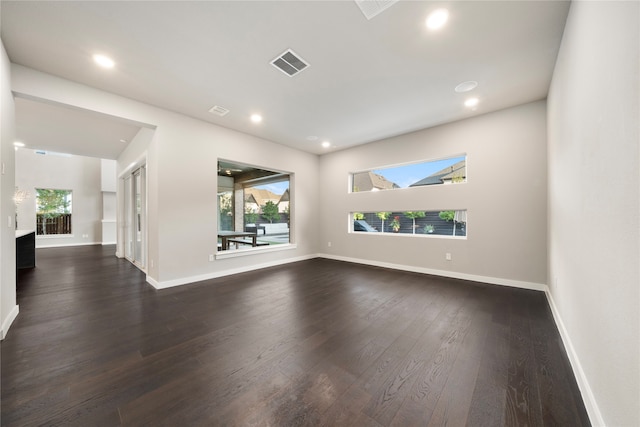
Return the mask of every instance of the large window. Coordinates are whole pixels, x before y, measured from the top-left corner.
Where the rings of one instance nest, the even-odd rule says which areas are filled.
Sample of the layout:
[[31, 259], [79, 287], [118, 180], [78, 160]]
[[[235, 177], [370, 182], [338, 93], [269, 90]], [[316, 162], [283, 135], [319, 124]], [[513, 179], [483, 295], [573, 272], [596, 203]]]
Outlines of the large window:
[[36, 229], [37, 235], [70, 235], [72, 232], [72, 217], [72, 190], [48, 189], [36, 189]]
[[416, 187], [459, 183], [466, 182], [467, 177], [466, 164], [466, 154], [454, 157], [391, 167], [385, 167], [371, 170], [352, 173], [351, 192], [359, 192], [390, 190], [411, 187]]
[[467, 210], [445, 210], [443, 211], [403, 211], [393, 212], [389, 211], [383, 212], [355, 212], [351, 214], [354, 232], [404, 234], [432, 236], [467, 236]]
[[266, 168], [253, 166], [233, 161], [218, 160], [218, 249], [226, 251], [265, 247], [290, 243], [291, 208], [290, 185], [291, 173], [272, 170]]

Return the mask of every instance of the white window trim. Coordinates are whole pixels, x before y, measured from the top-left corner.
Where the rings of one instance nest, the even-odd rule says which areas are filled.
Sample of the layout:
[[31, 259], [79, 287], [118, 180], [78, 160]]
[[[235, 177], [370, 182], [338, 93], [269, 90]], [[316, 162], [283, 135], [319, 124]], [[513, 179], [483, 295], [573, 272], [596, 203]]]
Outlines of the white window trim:
[[297, 249], [297, 244], [293, 243], [284, 244], [274, 245], [271, 247], [261, 247], [231, 250], [218, 251], [215, 255], [215, 260], [222, 259], [226, 259], [259, 254], [286, 250], [290, 250]]

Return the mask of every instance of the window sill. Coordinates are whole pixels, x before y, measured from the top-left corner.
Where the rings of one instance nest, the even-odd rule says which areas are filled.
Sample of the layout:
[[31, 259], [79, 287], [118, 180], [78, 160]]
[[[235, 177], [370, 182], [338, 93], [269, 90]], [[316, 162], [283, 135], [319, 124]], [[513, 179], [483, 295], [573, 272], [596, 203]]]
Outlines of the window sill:
[[37, 235], [36, 238], [39, 239], [43, 239], [62, 238], [72, 238], [75, 236], [72, 234], [49, 234], [47, 235]]
[[233, 258], [254, 255], [287, 250], [292, 250], [297, 248], [297, 244], [293, 243], [283, 244], [275, 245], [266, 248], [264, 247], [249, 248], [224, 251], [218, 251], [215, 255], [215, 260], [222, 259]]
[[374, 232], [362, 232], [350, 231], [349, 234], [358, 235], [386, 236], [391, 236], [396, 237], [400, 236], [416, 238], [422, 238], [433, 239], [431, 238], [440, 239], [467, 240], [467, 236], [458, 236], [435, 234], [420, 234], [402, 233], [384, 232], [386, 233]]

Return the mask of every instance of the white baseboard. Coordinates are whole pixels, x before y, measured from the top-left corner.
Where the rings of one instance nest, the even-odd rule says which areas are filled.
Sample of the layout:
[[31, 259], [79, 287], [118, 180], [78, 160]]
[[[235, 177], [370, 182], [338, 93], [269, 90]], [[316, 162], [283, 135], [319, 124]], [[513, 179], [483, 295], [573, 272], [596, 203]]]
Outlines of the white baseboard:
[[104, 246], [105, 245], [116, 245], [117, 242], [115, 241], [111, 242], [102, 242], [100, 243]]
[[83, 246], [97, 245], [101, 245], [103, 243], [99, 242], [91, 242], [73, 243], [55, 244], [39, 245], [37, 241], [36, 242], [36, 249], [51, 248], [62, 247]]
[[157, 289], [164, 289], [177, 286], [189, 284], [197, 282], [251, 271], [300, 261], [317, 258], [318, 254], [309, 255], [275, 261], [259, 264], [251, 264], [238, 268], [220, 271], [166, 281], [158, 281], [148, 275], [146, 277], [147, 282]]
[[15, 305], [8, 315], [4, 320], [2, 323], [2, 327], [0, 331], [0, 339], [3, 340], [6, 336], [11, 325], [16, 318], [19, 313], [19, 306]]
[[361, 264], [412, 272], [439, 276], [472, 281], [498, 285], [507, 286], [531, 290], [541, 291], [545, 291], [546, 285], [544, 284], [501, 278], [490, 277], [443, 270], [432, 269], [428, 268], [397, 264], [369, 260], [325, 254], [318, 254], [318, 257]]
[[588, 415], [593, 426], [605, 426], [605, 423], [594, 396], [591, 388], [582, 367], [567, 330], [566, 329], [549, 288], [546, 286], [545, 293], [555, 321], [565, 348], [583, 399]]
[[249, 265], [238, 268], [220, 271], [166, 281], [158, 281], [147, 274], [146, 281], [157, 289], [163, 289], [221, 277], [299, 261], [317, 258], [323, 258], [393, 269], [453, 278], [485, 283], [539, 291], [544, 291], [548, 288], [545, 284], [484, 276], [441, 270], [397, 264], [387, 263], [355, 258], [331, 255], [327, 254], [313, 254], [309, 255], [281, 260], [261, 264]]

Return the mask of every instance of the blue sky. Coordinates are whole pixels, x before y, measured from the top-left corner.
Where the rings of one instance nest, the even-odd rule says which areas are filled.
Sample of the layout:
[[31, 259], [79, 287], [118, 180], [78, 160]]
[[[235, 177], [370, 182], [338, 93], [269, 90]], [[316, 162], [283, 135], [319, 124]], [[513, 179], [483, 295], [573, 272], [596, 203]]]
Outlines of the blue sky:
[[[465, 159], [465, 155], [459, 157], [451, 158], [442, 160], [419, 163], [389, 168], [374, 170], [374, 172], [385, 177], [386, 179], [395, 183], [403, 189], [414, 183], [434, 173]], [[256, 186], [259, 189], [266, 189], [277, 195], [282, 195], [289, 187], [289, 181], [279, 182]]]
[[441, 160], [407, 165], [389, 168], [374, 170], [373, 172], [383, 176], [388, 180], [397, 184], [402, 188], [405, 188], [414, 183], [436, 172], [454, 164], [462, 160], [464, 160], [465, 156], [458, 157]]
[[268, 190], [277, 195], [282, 195], [289, 188], [289, 184], [288, 180], [283, 182], [272, 183], [268, 184], [255, 186], [255, 188], [260, 189], [264, 189]]

